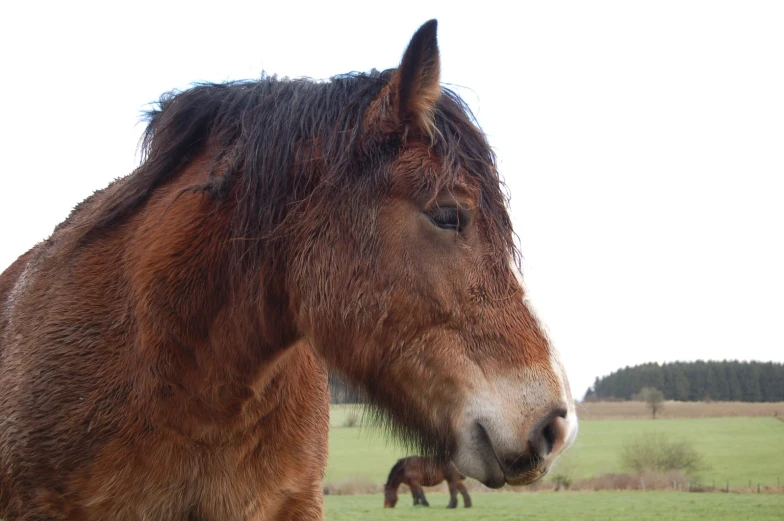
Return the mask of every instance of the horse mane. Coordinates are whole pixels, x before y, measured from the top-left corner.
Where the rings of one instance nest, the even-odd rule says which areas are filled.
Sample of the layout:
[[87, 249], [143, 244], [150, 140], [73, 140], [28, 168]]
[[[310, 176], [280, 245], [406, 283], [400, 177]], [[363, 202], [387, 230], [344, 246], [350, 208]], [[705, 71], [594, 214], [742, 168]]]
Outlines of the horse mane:
[[393, 479], [404, 470], [406, 463], [408, 458], [404, 458], [406, 457], [400, 459], [395, 463], [390, 471], [385, 487], [389, 487], [393, 486]]
[[[392, 159], [402, 142], [374, 143], [375, 149], [361, 142], [362, 120], [365, 111], [393, 75], [395, 69], [337, 76], [326, 82], [261, 75], [261, 80], [197, 84], [188, 90], [167, 92], [146, 115], [148, 125], [142, 139], [142, 166], [79, 204], [62, 226], [77, 225], [79, 243], [112, 226], [143, 205], [153, 192], [176, 176], [200, 154], [210, 153], [208, 181], [189, 190], [206, 194], [217, 203], [236, 198], [231, 235], [238, 239], [255, 239], [233, 241], [246, 255], [249, 242], [264, 243], [258, 246], [274, 259], [275, 239], [287, 235], [285, 229], [316, 190], [344, 187], [362, 183], [377, 183], [381, 168], [370, 168]], [[454, 183], [459, 172], [480, 177], [477, 184], [483, 188], [478, 204], [491, 214], [495, 230], [503, 230], [505, 246], [518, 258], [505, 205], [506, 197], [500, 187], [494, 155], [469, 108], [455, 92], [444, 88], [433, 117], [436, 131], [431, 146], [445, 160], [444, 174], [433, 189]]]
[[[238, 192], [242, 194], [244, 221], [234, 223], [240, 235], [259, 232], [247, 221], [253, 221], [266, 228], [280, 220], [288, 199], [295, 197], [307, 180], [297, 176], [316, 152], [301, 146], [318, 136], [320, 151], [349, 161], [344, 151], [350, 149], [358, 133], [357, 117], [385, 82], [385, 73], [373, 73], [346, 75], [327, 83], [301, 79], [292, 80], [263, 75], [259, 81], [248, 80], [223, 83], [199, 83], [184, 91], [173, 91], [163, 94], [153, 108], [145, 113], [147, 126], [141, 141], [143, 163], [130, 176], [116, 180], [102, 197], [99, 191], [75, 208], [68, 220], [76, 224], [79, 211], [87, 207], [91, 199], [100, 199], [97, 207], [77, 223], [83, 227], [83, 237], [111, 227], [143, 204], [157, 188], [172, 179], [202, 153], [211, 151], [209, 179], [205, 185], [192, 188], [210, 195], [216, 201], [226, 200], [235, 182], [243, 183]], [[291, 172], [299, 161], [300, 172]], [[119, 190], [109, 190], [122, 181]]]

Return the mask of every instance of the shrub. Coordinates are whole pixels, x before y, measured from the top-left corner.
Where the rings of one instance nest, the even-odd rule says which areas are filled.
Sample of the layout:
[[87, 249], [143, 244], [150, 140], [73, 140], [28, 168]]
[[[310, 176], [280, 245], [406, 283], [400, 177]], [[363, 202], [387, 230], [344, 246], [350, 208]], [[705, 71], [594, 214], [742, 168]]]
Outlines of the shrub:
[[555, 487], [555, 491], [558, 491], [562, 489], [567, 490], [571, 487], [572, 483], [572, 479], [568, 475], [564, 474], [558, 474], [552, 477]]
[[685, 441], [671, 441], [664, 433], [645, 433], [625, 446], [621, 452], [621, 463], [624, 468], [639, 473], [649, 471], [664, 473], [671, 471], [681, 471], [688, 475], [692, 475], [707, 468], [702, 455], [695, 449], [692, 443]]

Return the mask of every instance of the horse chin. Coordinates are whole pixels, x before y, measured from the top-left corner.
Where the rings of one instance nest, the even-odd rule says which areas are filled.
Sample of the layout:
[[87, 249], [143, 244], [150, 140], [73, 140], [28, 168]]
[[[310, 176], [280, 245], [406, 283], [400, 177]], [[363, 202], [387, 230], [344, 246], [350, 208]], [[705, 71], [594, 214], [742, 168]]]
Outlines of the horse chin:
[[542, 478], [548, 473], [549, 469], [547, 468], [537, 468], [514, 477], [507, 478], [507, 484], [514, 486], [522, 486], [530, 484]]
[[479, 481], [489, 488], [498, 489], [507, 484], [513, 486], [522, 486], [530, 484], [544, 477], [550, 469], [543, 466], [532, 469], [518, 475], [510, 476], [505, 473], [494, 454], [487, 457], [481, 447], [464, 452], [459, 452], [455, 455], [453, 460], [459, 471]]
[[455, 465], [461, 473], [473, 478], [490, 488], [498, 489], [506, 484], [506, 477], [500, 464], [492, 449], [492, 447], [485, 443], [476, 443], [476, 438], [472, 437], [470, 444], [465, 442], [469, 440], [462, 439], [457, 451], [452, 460]]
[[506, 479], [503, 472], [497, 462], [486, 462], [477, 460], [475, 457], [467, 457], [459, 454], [454, 458], [454, 463], [461, 472], [479, 481], [487, 487], [495, 489], [503, 487], [506, 483]]

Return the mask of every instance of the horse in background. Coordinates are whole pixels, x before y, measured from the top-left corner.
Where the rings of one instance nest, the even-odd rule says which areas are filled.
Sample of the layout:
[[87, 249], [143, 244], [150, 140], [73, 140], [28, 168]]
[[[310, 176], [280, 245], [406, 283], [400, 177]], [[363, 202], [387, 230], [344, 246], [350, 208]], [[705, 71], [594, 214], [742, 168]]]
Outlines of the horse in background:
[[[574, 405], [560, 359], [526, 301], [507, 203], [491, 147], [460, 96], [442, 87], [435, 20], [415, 32], [397, 69], [339, 76], [325, 82], [263, 76], [260, 80], [200, 85], [164, 96], [149, 116], [140, 168], [79, 203], [49, 238], [32, 248], [0, 275], [0, 517], [5, 521], [190, 520], [311, 521], [323, 518], [322, 478], [326, 464], [329, 421], [327, 368], [338, 372], [384, 413], [388, 428], [440, 462], [452, 461], [463, 472], [491, 487], [527, 484], [543, 476], [577, 433]], [[78, 175], [79, 165], [63, 165], [63, 176]], [[89, 138], [83, 140], [84, 154], [91, 154]]]
[[466, 477], [461, 474], [452, 462], [442, 464], [431, 458], [426, 458], [414, 456], [399, 459], [392, 468], [384, 488], [384, 508], [394, 508], [398, 500], [397, 490], [402, 483], [410, 488], [413, 497], [414, 505], [430, 506], [426, 498], [422, 487], [428, 487], [435, 486], [446, 480], [449, 488], [450, 498], [447, 508], [456, 508], [458, 504], [457, 494], [459, 491], [463, 498], [465, 508], [470, 508], [472, 505], [470, 497], [463, 481]]

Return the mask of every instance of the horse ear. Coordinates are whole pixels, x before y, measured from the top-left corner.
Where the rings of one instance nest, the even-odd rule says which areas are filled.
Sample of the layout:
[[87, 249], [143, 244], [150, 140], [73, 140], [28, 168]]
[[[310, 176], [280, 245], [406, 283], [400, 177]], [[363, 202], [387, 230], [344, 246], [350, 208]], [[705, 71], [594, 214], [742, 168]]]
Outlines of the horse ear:
[[400, 65], [387, 85], [369, 109], [370, 121], [365, 120], [370, 126], [379, 128], [385, 133], [401, 132], [406, 133], [411, 126], [432, 136], [434, 127], [433, 115], [436, 104], [441, 94], [440, 77], [440, 60], [437, 39], [437, 20], [430, 20], [421, 26], [413, 36], [404, 54]]
[[433, 114], [436, 103], [441, 94], [440, 79], [440, 59], [437, 41], [437, 20], [430, 20], [420, 27], [414, 35], [405, 52], [400, 66], [396, 74], [398, 81], [398, 113], [399, 121], [403, 123], [410, 122], [431, 134], [433, 123]]

